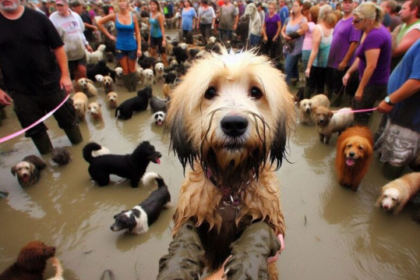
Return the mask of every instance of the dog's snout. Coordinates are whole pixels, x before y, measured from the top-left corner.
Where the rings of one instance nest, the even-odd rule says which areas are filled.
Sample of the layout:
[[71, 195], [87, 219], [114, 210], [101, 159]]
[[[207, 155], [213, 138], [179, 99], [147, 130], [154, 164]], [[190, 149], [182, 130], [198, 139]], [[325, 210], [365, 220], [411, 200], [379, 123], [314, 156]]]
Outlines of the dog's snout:
[[354, 152], [350, 152], [349, 155], [350, 157], [354, 157], [355, 155], [355, 153]]
[[244, 134], [246, 130], [248, 125], [248, 121], [247, 119], [240, 116], [225, 116], [221, 121], [221, 125], [223, 132], [227, 135], [232, 137], [236, 137], [240, 136]]

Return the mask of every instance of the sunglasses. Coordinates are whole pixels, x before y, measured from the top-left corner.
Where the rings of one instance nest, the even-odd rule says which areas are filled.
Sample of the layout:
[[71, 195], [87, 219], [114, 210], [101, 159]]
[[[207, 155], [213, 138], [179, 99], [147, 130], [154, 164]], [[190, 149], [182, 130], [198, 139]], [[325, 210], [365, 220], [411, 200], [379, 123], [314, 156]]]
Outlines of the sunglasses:
[[357, 20], [353, 20], [353, 24], [358, 24], [359, 22], [363, 21], [363, 19], [359, 19]]

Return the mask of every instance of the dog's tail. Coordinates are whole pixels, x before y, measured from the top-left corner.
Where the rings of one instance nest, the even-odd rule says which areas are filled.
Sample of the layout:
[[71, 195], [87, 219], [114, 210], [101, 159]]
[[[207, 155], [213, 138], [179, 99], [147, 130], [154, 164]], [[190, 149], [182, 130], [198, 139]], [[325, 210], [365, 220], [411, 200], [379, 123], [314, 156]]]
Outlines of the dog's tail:
[[52, 265], [55, 267], [56, 271], [56, 273], [54, 277], [47, 280], [54, 280], [63, 279], [63, 269], [61, 264], [58, 258], [54, 257], [50, 260], [52, 261]]
[[166, 185], [162, 177], [158, 174], [154, 172], [149, 172], [145, 174], [142, 179], [142, 182], [145, 187], [149, 189], [159, 188]]
[[92, 156], [92, 152], [95, 151], [102, 149], [102, 146], [94, 142], [90, 142], [92, 143], [88, 143], [83, 149], [83, 156], [85, 160], [89, 163], [91, 163], [91, 162], [94, 157]]

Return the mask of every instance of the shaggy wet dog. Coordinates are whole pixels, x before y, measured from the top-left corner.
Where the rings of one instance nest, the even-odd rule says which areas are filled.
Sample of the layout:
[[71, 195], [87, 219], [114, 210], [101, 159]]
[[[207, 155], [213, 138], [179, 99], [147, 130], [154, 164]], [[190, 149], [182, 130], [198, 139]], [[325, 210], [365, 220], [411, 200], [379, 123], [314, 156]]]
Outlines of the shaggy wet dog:
[[85, 78], [82, 78], [77, 81], [77, 83], [81, 92], [85, 93], [88, 98], [92, 97], [97, 96], [97, 89], [94, 84], [93, 81]]
[[115, 92], [109, 92], [107, 95], [107, 102], [108, 106], [110, 109], [114, 109], [118, 107], [118, 94]]
[[39, 181], [40, 177], [40, 171], [42, 170], [47, 166], [44, 161], [40, 158], [34, 155], [31, 155], [26, 157], [19, 163], [12, 167], [11, 171], [14, 176], [18, 175], [17, 176], [19, 184], [23, 187], [31, 186], [35, 184]]
[[47, 260], [55, 255], [56, 248], [54, 247], [48, 246], [43, 243], [39, 241], [32, 241], [26, 245], [22, 248], [15, 263], [4, 271], [0, 276], [0, 280], [30, 280], [35, 279], [40, 280], [44, 279], [44, 272], [47, 264]]
[[67, 165], [72, 159], [71, 155], [66, 147], [55, 147], [52, 152], [52, 158], [51, 156], [52, 161], [56, 163], [61, 166], [62, 165]]
[[323, 106], [327, 108], [329, 108], [330, 104], [330, 102], [327, 96], [323, 94], [318, 94], [309, 99], [304, 99], [299, 102], [299, 104], [300, 120], [302, 124], [307, 125], [313, 124], [314, 122], [313, 117], [312, 119], [313, 108], [319, 106]]
[[351, 111], [351, 108], [345, 108], [341, 109], [334, 113], [330, 109], [323, 106], [313, 107], [313, 112], [312, 117], [316, 124], [319, 136], [320, 141], [328, 145], [333, 133], [340, 133], [353, 124], [354, 119], [354, 115]]
[[142, 111], [146, 110], [148, 106], [149, 100], [152, 96], [152, 91], [151, 87], [146, 87], [146, 88], [137, 92], [137, 96], [127, 100], [120, 104], [116, 109], [115, 113], [115, 117], [118, 117], [119, 119], [126, 120], [131, 118], [134, 112], [138, 111]]
[[80, 121], [84, 121], [85, 120], [85, 116], [88, 108], [88, 99], [86, 95], [82, 92], [77, 92], [73, 95], [72, 99], [73, 101], [73, 105], [76, 111], [77, 116]]
[[88, 109], [90, 115], [92, 119], [92, 120], [97, 121], [103, 121], [102, 114], [101, 104], [100, 104], [96, 102], [93, 102], [89, 104]]
[[[178, 205], [174, 215], [173, 242], [179, 242], [182, 238], [184, 225], [192, 221], [193, 228], [200, 235], [200, 242], [205, 251], [207, 269], [218, 269], [229, 255], [233, 256], [225, 267], [229, 279], [239, 279], [239, 275], [255, 275], [256, 270], [267, 277], [269, 273], [273, 280], [278, 278], [275, 264], [268, 266], [265, 258], [257, 253], [257, 238], [250, 242], [246, 248], [234, 246], [241, 238], [241, 233], [254, 226], [253, 222], [260, 221], [266, 226], [266, 236], [275, 236], [285, 233], [284, 217], [281, 209], [279, 184], [275, 172], [281, 165], [285, 151], [289, 128], [294, 121], [294, 109], [293, 98], [281, 76], [281, 72], [274, 68], [267, 57], [255, 55], [252, 51], [229, 55], [224, 48], [222, 55], [208, 53], [204, 58], [195, 62], [180, 84], [173, 90], [167, 116], [167, 127], [171, 135], [171, 145], [185, 169], [188, 163], [192, 169], [188, 171], [181, 189]], [[163, 274], [168, 270], [168, 266], [175, 267], [176, 259], [170, 259], [175, 252], [170, 250], [169, 256], [162, 257], [160, 265], [160, 279], [165, 279]], [[280, 247], [277, 240], [277, 248], [267, 251], [263, 250], [267, 255], [274, 254]], [[270, 237], [261, 243], [268, 247]], [[255, 264], [253, 256], [262, 261]], [[179, 262], [178, 269], [182, 272], [183, 266]], [[250, 279], [269, 279], [255, 277]]]
[[111, 76], [104, 76], [102, 82], [104, 90], [104, 91], [107, 95], [109, 92], [114, 92], [114, 82]]
[[91, 156], [93, 151], [101, 149], [102, 147], [95, 143], [88, 143], [83, 149], [83, 157], [90, 165], [88, 170], [91, 178], [97, 182], [100, 187], [105, 186], [109, 184], [110, 180], [110, 175], [113, 174], [131, 180], [131, 188], [137, 188], [141, 177], [143, 176], [149, 163], [153, 162], [159, 165], [160, 161], [161, 153], [155, 150], [155, 147], [148, 142], [144, 141], [138, 145], [132, 154], [122, 155], [103, 155], [96, 157]]
[[170, 207], [171, 197], [167, 186], [161, 176], [155, 173], [151, 172], [146, 174], [142, 179], [143, 184], [149, 188], [154, 185], [157, 185], [157, 189], [151, 193], [149, 197], [144, 201], [130, 210], [125, 210], [114, 216], [115, 222], [110, 228], [113, 232], [124, 230], [133, 234], [141, 234], [147, 232], [149, 228], [159, 217], [163, 209]]
[[398, 214], [402, 210], [412, 197], [414, 197], [420, 190], [420, 172], [413, 173], [407, 174], [400, 178], [394, 180], [382, 187], [380, 195], [375, 205], [395, 214]]
[[337, 143], [336, 162], [336, 168], [340, 185], [351, 188], [352, 191], [357, 191], [358, 187], [368, 170], [371, 162], [373, 151], [373, 139], [370, 130], [366, 127], [357, 126], [346, 129], [340, 136]]

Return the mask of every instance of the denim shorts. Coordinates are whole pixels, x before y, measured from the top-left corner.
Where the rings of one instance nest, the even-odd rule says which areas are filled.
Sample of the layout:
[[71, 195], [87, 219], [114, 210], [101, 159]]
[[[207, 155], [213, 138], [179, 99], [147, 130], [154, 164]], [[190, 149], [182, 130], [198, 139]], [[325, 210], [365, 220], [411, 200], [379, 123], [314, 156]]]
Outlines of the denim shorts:
[[127, 58], [131, 60], [136, 60], [137, 58], [137, 49], [129, 51], [121, 50], [116, 49], [116, 59], [119, 60], [120, 60], [125, 57], [129, 57]]

